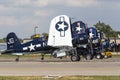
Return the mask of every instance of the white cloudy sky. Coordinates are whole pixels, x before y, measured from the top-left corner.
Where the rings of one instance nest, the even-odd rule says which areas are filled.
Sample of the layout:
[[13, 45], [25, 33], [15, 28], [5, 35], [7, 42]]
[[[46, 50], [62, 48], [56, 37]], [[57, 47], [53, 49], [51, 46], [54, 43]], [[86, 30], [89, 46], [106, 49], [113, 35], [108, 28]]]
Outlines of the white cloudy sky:
[[72, 21], [75, 21], [80, 20], [88, 24], [88, 26], [92, 26], [100, 20], [101, 21], [106, 23], [107, 24], [111, 25], [114, 30], [120, 31], [120, 0], [0, 0], [0, 38], [6, 37], [6, 35], [10, 32], [15, 32], [20, 38], [24, 38], [29, 37], [34, 33], [34, 27], [38, 25], [37, 32], [38, 33], [42, 34], [40, 33], [46, 32], [48, 33], [51, 19], [55, 17], [55, 16], [62, 15], [62, 14], [67, 15], [72, 18], [73, 18]]

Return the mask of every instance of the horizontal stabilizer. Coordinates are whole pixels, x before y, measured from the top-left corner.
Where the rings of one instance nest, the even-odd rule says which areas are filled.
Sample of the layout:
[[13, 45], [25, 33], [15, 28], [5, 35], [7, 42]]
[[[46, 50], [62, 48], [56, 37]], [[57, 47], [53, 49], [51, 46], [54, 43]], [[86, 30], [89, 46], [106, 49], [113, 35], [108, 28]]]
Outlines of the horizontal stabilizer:
[[18, 56], [22, 56], [24, 54], [22, 53], [12, 53], [12, 55]]

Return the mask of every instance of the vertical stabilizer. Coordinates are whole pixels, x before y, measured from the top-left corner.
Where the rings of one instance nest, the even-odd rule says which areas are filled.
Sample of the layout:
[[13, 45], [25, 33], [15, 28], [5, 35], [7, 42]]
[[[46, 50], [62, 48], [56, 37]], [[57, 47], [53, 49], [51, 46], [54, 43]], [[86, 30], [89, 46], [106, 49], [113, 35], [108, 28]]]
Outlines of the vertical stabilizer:
[[7, 46], [7, 50], [13, 49], [20, 48], [21, 44], [15, 33], [12, 32], [8, 34], [6, 40]]
[[64, 15], [59, 15], [61, 16], [58, 16], [53, 19], [52, 20], [50, 26], [49, 32], [48, 45], [53, 46], [72, 46], [72, 42], [71, 31], [70, 20], [68, 16]]

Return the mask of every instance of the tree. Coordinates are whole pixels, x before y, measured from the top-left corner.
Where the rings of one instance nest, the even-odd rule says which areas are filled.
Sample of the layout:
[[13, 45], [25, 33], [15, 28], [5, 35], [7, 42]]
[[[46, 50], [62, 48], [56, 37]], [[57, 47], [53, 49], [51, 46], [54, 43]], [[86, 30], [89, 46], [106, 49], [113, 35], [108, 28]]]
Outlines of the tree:
[[41, 34], [45, 37], [49, 36], [48, 35], [48, 33], [45, 33], [45, 32]]
[[107, 25], [104, 23], [99, 21], [99, 22], [94, 25], [97, 29], [104, 33], [107, 37], [112, 37], [112, 36], [114, 32], [110, 25], [107, 24]]

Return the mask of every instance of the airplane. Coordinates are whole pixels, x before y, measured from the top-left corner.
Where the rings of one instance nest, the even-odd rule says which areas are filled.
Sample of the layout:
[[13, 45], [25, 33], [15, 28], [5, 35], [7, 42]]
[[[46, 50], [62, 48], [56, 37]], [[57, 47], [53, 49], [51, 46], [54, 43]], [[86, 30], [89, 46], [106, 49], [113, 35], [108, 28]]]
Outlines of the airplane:
[[98, 37], [98, 33], [96, 28], [92, 27], [90, 27], [88, 28], [85, 24], [85, 23], [81, 21], [77, 21], [73, 23], [72, 26], [72, 42], [74, 47], [76, 47], [78, 55], [85, 57], [86, 60], [89, 60], [93, 59], [94, 56], [99, 59], [104, 57], [102, 55], [101, 52], [101, 44], [100, 39], [102, 39]]
[[[62, 56], [66, 56], [66, 55], [70, 56], [72, 61], [80, 61], [80, 57], [77, 52], [76, 50], [77, 49], [73, 47], [72, 41], [72, 37], [71, 33], [72, 35], [71, 28], [71, 21], [69, 17], [65, 15], [60, 15], [62, 16], [58, 16], [54, 18], [51, 22], [49, 32], [48, 45], [59, 48], [60, 50], [58, 51], [63, 52], [59, 54]], [[56, 54], [56, 51], [55, 52]]]
[[89, 27], [89, 29], [88, 27], [86, 31], [89, 36], [89, 40], [90, 50], [92, 54], [93, 58], [94, 56], [98, 59], [102, 59], [103, 57], [101, 49], [101, 39], [102, 35], [99, 33], [95, 27]]
[[[56, 48], [51, 46], [46, 45], [46, 41], [43, 37], [35, 39], [34, 39], [31, 41], [21, 44], [20, 40], [18, 38], [14, 32], [10, 32], [7, 36], [6, 39], [7, 49], [1, 52], [1, 54], [10, 54], [18, 56], [18, 58], [16, 58], [17, 61], [19, 57], [20, 56], [28, 53], [35, 52], [39, 52], [46, 53], [54, 50], [58, 48]], [[44, 57], [40, 58], [43, 59], [43, 58]]]
[[80, 21], [75, 21], [77, 22], [72, 23], [72, 42], [74, 47], [76, 47], [77, 51], [77, 52], [81, 57], [81, 55], [87, 59], [88, 60], [92, 59], [91, 58], [91, 53], [90, 52], [88, 43], [90, 43], [88, 41], [89, 37], [87, 33], [86, 32], [87, 27], [84, 22]]
[[10, 32], [7, 36], [6, 39], [7, 49], [0, 54], [8, 54], [17, 55], [16, 61], [19, 61], [19, 56], [27, 53], [36, 52], [38, 53], [39, 52], [43, 53], [41, 58], [42, 60], [44, 59], [44, 55], [47, 53], [52, 55], [53, 57], [57, 58], [61, 58], [66, 56], [70, 56], [72, 61], [79, 61], [80, 59], [81, 58], [77, 55], [76, 51], [77, 50], [73, 48], [72, 41], [71, 33], [70, 18], [68, 16], [64, 15], [60, 15], [52, 19], [50, 24], [49, 35], [48, 39], [46, 39], [43, 37], [41, 37], [25, 43], [20, 43], [19, 39], [18, 38], [14, 32]]

